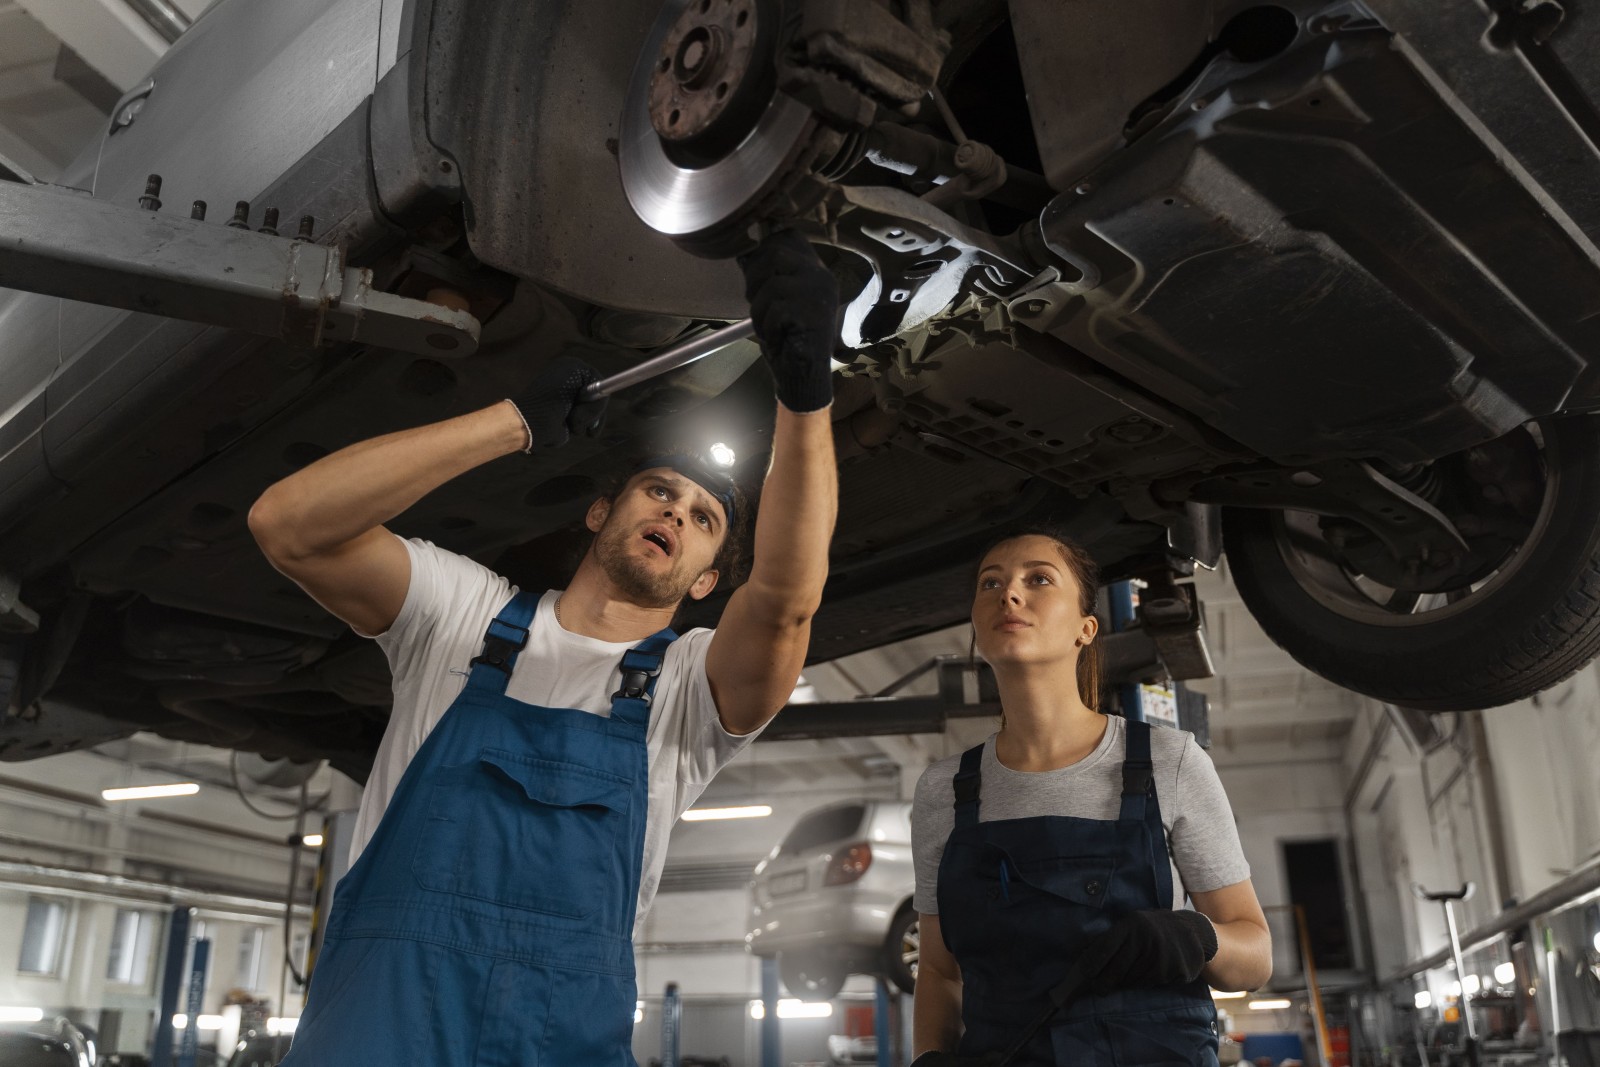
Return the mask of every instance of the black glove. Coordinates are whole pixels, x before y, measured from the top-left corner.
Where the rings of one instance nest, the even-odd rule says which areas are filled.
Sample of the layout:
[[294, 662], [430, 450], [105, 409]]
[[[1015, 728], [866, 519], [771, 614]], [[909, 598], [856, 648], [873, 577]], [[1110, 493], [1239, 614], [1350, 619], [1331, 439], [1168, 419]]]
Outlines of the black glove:
[[586, 362], [573, 356], [560, 356], [548, 363], [525, 389], [510, 399], [522, 417], [529, 432], [529, 446], [523, 450], [564, 445], [573, 433], [594, 437], [599, 431], [607, 403], [605, 398], [587, 402], [580, 401], [582, 390], [600, 378], [598, 372]]
[[1078, 963], [1088, 989], [1099, 994], [1124, 989], [1184, 984], [1198, 979], [1205, 964], [1215, 956], [1218, 946], [1215, 928], [1206, 915], [1186, 910], [1149, 909], [1130, 912], [1118, 918], [1107, 932], [1092, 940], [1085, 948]]
[[746, 292], [756, 333], [772, 370], [778, 400], [793, 413], [818, 411], [832, 403], [832, 378], [830, 360], [837, 343], [838, 288], [835, 278], [817, 257], [809, 242], [793, 229], [767, 235], [754, 251], [738, 257], [746, 279]]

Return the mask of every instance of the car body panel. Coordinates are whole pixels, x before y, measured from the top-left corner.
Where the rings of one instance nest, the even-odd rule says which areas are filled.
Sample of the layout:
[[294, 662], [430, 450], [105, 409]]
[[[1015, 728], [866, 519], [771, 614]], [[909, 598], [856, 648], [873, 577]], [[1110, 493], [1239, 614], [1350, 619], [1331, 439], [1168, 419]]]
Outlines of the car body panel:
[[[914, 882], [908, 802], [857, 801], [831, 805], [809, 812], [758, 868], [751, 885], [751, 909], [745, 945], [756, 956], [773, 956], [785, 952], [828, 951], [865, 963], [883, 946], [892, 921], [909, 900]], [[864, 809], [862, 820], [843, 835], [816, 842], [795, 853], [785, 847], [796, 832], [805, 833], [807, 823], [856, 806]], [[872, 847], [872, 862], [857, 881], [830, 886], [823, 883], [827, 869], [837, 852], [863, 841]]]

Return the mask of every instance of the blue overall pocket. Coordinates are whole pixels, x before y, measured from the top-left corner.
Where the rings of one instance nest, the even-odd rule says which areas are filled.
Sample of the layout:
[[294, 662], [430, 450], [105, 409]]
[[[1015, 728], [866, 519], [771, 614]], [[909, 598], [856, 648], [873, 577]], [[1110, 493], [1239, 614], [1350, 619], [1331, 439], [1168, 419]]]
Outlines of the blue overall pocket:
[[484, 749], [473, 763], [443, 769], [437, 777], [412, 862], [414, 876], [425, 889], [572, 919], [586, 919], [626, 882], [627, 819], [631, 790], [628, 780], [578, 765], [540, 759], [499, 749]]

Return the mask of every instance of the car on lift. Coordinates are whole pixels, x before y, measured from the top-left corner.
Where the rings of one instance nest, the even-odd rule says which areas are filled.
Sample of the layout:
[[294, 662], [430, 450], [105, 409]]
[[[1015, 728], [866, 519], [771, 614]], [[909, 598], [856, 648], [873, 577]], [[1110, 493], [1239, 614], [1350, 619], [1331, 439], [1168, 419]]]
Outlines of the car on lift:
[[[523, 387], [552, 356], [577, 351], [607, 374], [746, 314], [735, 254], [761, 226], [798, 226], [822, 246], [846, 293], [834, 417], [842, 481], [840, 523], [810, 658], [829, 659], [963, 620], [967, 566], [996, 529], [1049, 519], [1089, 547], [1109, 580], [1141, 579], [1140, 623], [1175, 678], [1208, 672], [1191, 570], [1226, 564], [1264, 631], [1312, 671], [1373, 698], [1431, 711], [1488, 707], [1522, 698], [1567, 677], [1600, 649], [1600, 153], [1600, 10], [1539, 0], [1509, 6], [1434, 0], [805, 0], [320, 0], [286, 5], [219, 0], [119, 104], [59, 183], [132, 210], [155, 172], [167, 203], [243, 201], [250, 226], [272, 207], [388, 291], [468, 310], [483, 326], [470, 358], [342, 342], [311, 348], [214, 326], [21, 291], [0, 293], [0, 755], [21, 760], [140, 731], [338, 766], [361, 779], [387, 718], [386, 662], [264, 563], [244, 525], [253, 498], [272, 481], [348, 442], [487, 405]], [[437, 490], [394, 525], [486, 562], [523, 585], [558, 584], [585, 505], [625, 458], [665, 440], [732, 445], [741, 478], [758, 483], [773, 400], [757, 350], [747, 341], [618, 396], [601, 437], [490, 464]], [[686, 624], [715, 623], [726, 592], [686, 609]], [[43, 287], [46, 270], [0, 284]]]
[[833, 804], [806, 813], [754, 870], [746, 946], [754, 956], [777, 958], [781, 981], [794, 996], [824, 1001], [836, 995], [850, 973], [863, 973], [885, 977], [906, 993], [913, 993], [920, 950], [918, 915], [911, 900], [914, 885], [909, 802], [862, 800]]

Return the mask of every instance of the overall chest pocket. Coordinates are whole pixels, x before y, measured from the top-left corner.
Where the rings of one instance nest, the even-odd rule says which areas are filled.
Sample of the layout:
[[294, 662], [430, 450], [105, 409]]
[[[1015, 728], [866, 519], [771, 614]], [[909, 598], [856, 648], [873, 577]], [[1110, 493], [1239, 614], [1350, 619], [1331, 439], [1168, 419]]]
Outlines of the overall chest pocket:
[[[628, 853], [634, 844], [627, 839], [631, 788], [625, 779], [572, 764], [538, 759], [498, 749], [484, 749], [475, 762], [441, 772], [433, 789], [411, 866], [423, 888], [511, 907], [576, 919], [590, 918], [611, 898], [625, 894]], [[630, 899], [623, 909], [631, 917], [633, 904]]]

